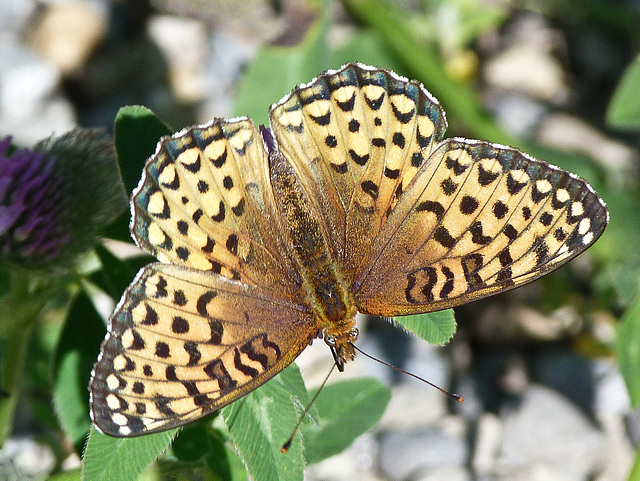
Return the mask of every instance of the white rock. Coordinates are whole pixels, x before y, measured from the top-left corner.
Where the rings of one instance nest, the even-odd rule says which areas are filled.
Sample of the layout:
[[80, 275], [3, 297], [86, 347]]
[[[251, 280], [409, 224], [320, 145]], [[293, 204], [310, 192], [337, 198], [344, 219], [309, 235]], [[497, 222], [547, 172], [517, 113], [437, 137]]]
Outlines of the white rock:
[[[0, 479], [20, 479], [31, 478], [39, 475], [48, 474], [55, 466], [55, 458], [50, 447], [46, 445], [38, 443], [31, 439], [27, 438], [10, 438], [5, 441], [4, 445], [0, 451]], [[12, 471], [9, 473], [3, 471], [7, 468]]]
[[548, 146], [562, 149], [575, 150], [589, 156], [606, 168], [614, 181], [622, 184], [627, 183], [630, 175], [635, 179], [635, 171], [639, 158], [638, 154], [634, 149], [619, 141], [609, 138], [580, 119], [571, 115], [560, 113], [556, 113], [546, 117], [542, 123], [538, 132], [539, 141]]
[[207, 96], [199, 108], [199, 116], [203, 121], [216, 117], [226, 117], [234, 115], [246, 115], [248, 112], [234, 112], [234, 95], [242, 79], [244, 70], [258, 51], [260, 44], [251, 38], [239, 37], [236, 32], [225, 29], [218, 29], [212, 32], [208, 40], [208, 49], [210, 53], [205, 64], [203, 73]]
[[32, 53], [20, 46], [14, 45], [12, 53], [0, 52], [0, 58], [4, 59], [10, 55], [15, 57], [4, 64], [0, 78], [0, 108], [4, 114], [15, 118], [22, 117], [28, 118], [34, 116], [38, 108], [53, 92], [60, 80], [60, 75], [54, 66], [41, 60]]
[[397, 431], [382, 434], [380, 438], [379, 456], [380, 470], [382, 475], [392, 481], [398, 481], [409, 479], [417, 474], [436, 468], [464, 466], [468, 460], [468, 447], [466, 442], [467, 430], [466, 424], [462, 418], [451, 416], [442, 419], [430, 429], [423, 430]]
[[491, 109], [504, 129], [516, 136], [526, 138], [530, 138], [540, 122], [548, 112], [548, 108], [542, 103], [533, 99], [526, 95], [516, 92], [511, 92], [499, 91], [491, 101]]
[[559, 62], [548, 53], [541, 50], [536, 45], [518, 45], [508, 49], [489, 61], [484, 70], [484, 79], [492, 85], [501, 89], [510, 90], [525, 93], [533, 97], [556, 103], [562, 103], [568, 98], [569, 90], [564, 81], [565, 74]]
[[419, 474], [415, 477], [415, 481], [440, 481], [444, 480], [449, 481], [471, 481], [471, 476], [469, 472], [465, 467], [459, 466], [449, 466], [445, 467], [438, 467], [431, 469]]
[[604, 431], [606, 437], [604, 451], [604, 465], [594, 478], [594, 481], [627, 481], [630, 472], [636, 456], [636, 450], [632, 444], [627, 433], [626, 426], [620, 417], [611, 415], [599, 419]]
[[0, 43], [0, 78], [0, 132], [13, 135], [14, 144], [28, 146], [54, 133], [60, 134], [73, 128], [76, 124], [74, 111], [69, 101], [60, 96], [57, 90], [60, 82], [60, 74], [54, 66], [40, 58], [34, 53], [16, 42], [10, 41], [5, 43]]
[[206, 94], [203, 71], [208, 53], [207, 36], [207, 29], [202, 21], [170, 15], [156, 15], [150, 19], [148, 26], [149, 35], [165, 55], [169, 65], [169, 78], [172, 89], [177, 98], [182, 102], [193, 103], [203, 100]]
[[[497, 464], [499, 473], [508, 473], [510, 477], [517, 472], [532, 472], [536, 473], [540, 470], [554, 474], [553, 479], [572, 481], [581, 481], [590, 479], [603, 463], [603, 436], [582, 413], [579, 408], [555, 391], [539, 385], [531, 385], [524, 393], [517, 408], [503, 416], [504, 424], [504, 434], [500, 457]], [[526, 477], [522, 479], [542, 479], [535, 477]]]
[[448, 398], [440, 392], [431, 387], [418, 382], [404, 382], [392, 387], [392, 398], [379, 424], [382, 429], [398, 429], [422, 427], [426, 428], [444, 416], [448, 413], [447, 404]]
[[541, 16], [532, 14], [522, 17], [511, 26], [506, 38], [509, 45], [486, 63], [483, 73], [485, 80], [491, 85], [500, 89], [523, 93], [532, 97], [554, 103], [563, 103], [568, 99], [569, 89], [565, 81], [566, 76], [563, 67], [553, 54], [553, 50], [562, 42], [561, 36], [546, 25], [546, 21]]
[[484, 413], [478, 420], [476, 431], [476, 436], [472, 461], [472, 467], [476, 475], [481, 477], [491, 475], [495, 470], [495, 465], [498, 458], [503, 436], [503, 424], [499, 417], [490, 413]]
[[105, 37], [108, 26], [108, 21], [106, 8], [100, 8], [98, 4], [94, 4], [90, 2], [73, 0], [69, 1], [51, 3], [38, 20], [30, 36], [30, 44], [45, 58], [65, 74], [76, 72], [85, 64], [97, 46]]
[[573, 481], [573, 478], [546, 465], [540, 464], [536, 464], [499, 473], [501, 474], [489, 479], [497, 481]]
[[5, 43], [10, 38], [16, 38], [23, 33], [26, 24], [33, 14], [37, 6], [37, 2], [33, 0], [0, 0], [0, 12], [3, 12], [0, 16], [0, 45]]
[[621, 374], [614, 360], [604, 358], [595, 360], [592, 362], [594, 378], [598, 381], [596, 382], [595, 403], [594, 410], [597, 416], [606, 417], [615, 417], [619, 418], [631, 412], [631, 404], [628, 392]]

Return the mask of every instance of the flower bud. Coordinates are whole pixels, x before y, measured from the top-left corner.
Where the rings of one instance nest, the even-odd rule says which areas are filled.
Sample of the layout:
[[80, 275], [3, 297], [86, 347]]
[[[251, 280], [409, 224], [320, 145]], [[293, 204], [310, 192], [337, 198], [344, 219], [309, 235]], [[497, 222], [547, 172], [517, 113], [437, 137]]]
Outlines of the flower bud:
[[77, 129], [57, 138], [51, 138], [41, 142], [32, 149], [17, 149], [10, 153], [11, 136], [0, 140], [0, 257], [12, 265], [41, 268], [54, 264], [67, 264], [81, 252], [89, 248], [95, 240], [99, 230], [116, 218], [128, 203], [120, 177], [113, 143], [98, 131]]

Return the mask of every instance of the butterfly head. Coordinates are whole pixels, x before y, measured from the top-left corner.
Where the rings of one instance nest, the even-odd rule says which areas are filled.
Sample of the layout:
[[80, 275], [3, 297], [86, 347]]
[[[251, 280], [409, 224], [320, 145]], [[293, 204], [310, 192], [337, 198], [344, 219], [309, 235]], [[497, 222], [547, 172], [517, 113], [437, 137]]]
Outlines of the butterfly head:
[[347, 331], [338, 335], [326, 334], [324, 336], [325, 343], [330, 347], [336, 366], [341, 373], [344, 369], [344, 363], [355, 359], [355, 351], [354, 344], [357, 339], [360, 331], [355, 327]]

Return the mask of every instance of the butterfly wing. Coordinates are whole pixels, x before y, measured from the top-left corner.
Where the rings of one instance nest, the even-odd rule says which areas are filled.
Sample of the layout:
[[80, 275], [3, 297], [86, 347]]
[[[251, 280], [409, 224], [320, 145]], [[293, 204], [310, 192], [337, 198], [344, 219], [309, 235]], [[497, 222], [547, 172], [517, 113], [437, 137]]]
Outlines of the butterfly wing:
[[164, 263], [173, 263], [220, 274], [226, 277], [287, 292], [295, 292], [301, 283], [295, 265], [284, 241], [269, 179], [268, 164], [262, 138], [252, 121], [246, 118], [228, 121], [218, 119], [205, 126], [191, 128], [162, 139], [156, 152], [147, 163], [140, 184], [134, 193], [132, 201], [132, 232], [137, 244]]
[[510, 148], [484, 142], [461, 139], [451, 139], [442, 143], [423, 165], [411, 184], [402, 195], [377, 238], [361, 270], [357, 274], [353, 285], [361, 312], [390, 316], [432, 311], [454, 306], [529, 282], [562, 265], [583, 251], [601, 235], [608, 221], [608, 214], [604, 203], [586, 182], [567, 172]]
[[216, 273], [202, 271], [180, 266], [156, 263], [145, 267], [127, 290], [110, 320], [109, 330], [93, 372], [90, 387], [92, 420], [101, 431], [114, 436], [135, 436], [172, 428], [192, 421], [216, 410], [253, 390], [271, 378], [291, 363], [316, 335], [317, 331], [312, 318], [305, 308], [270, 290], [229, 279]]
[[326, 228], [325, 237], [337, 261], [342, 261], [346, 272], [353, 272], [362, 262], [399, 196], [408, 185], [433, 148], [442, 138], [446, 124], [445, 115], [437, 101], [418, 82], [402, 79], [392, 72], [356, 64], [348, 64], [340, 70], [323, 74], [309, 84], [298, 88], [271, 109], [271, 125], [280, 148], [294, 170], [313, 205], [311, 206]]
[[144, 268], [124, 294], [113, 315], [90, 383], [92, 419], [103, 432], [117, 436], [133, 436], [167, 429], [184, 424], [219, 408], [255, 389], [291, 363], [317, 333], [313, 320], [304, 307], [292, 300], [300, 286], [300, 275], [284, 238], [271, 187], [264, 143], [256, 127], [248, 118], [225, 121], [218, 119], [205, 126], [191, 128], [161, 140], [157, 150], [145, 167], [142, 179], [132, 198], [132, 233], [138, 245], [157, 257], [160, 262]]

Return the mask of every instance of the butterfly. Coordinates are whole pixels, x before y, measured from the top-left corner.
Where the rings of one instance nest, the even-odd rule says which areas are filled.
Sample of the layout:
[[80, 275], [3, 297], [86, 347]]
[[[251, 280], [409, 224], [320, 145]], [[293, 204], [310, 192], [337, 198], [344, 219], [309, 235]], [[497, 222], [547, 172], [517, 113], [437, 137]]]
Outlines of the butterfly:
[[324, 338], [339, 369], [355, 357], [356, 312], [382, 316], [402, 316], [450, 308], [531, 282], [580, 254], [601, 235], [609, 219], [604, 202], [585, 181], [568, 172], [509, 147], [461, 138], [442, 139], [448, 122], [440, 104], [418, 81], [410, 81], [386, 69], [351, 63], [299, 86], [270, 109], [270, 128], [257, 126], [247, 117], [214, 120], [161, 139], [133, 193], [131, 231], [135, 242], [159, 261], [143, 268], [123, 295], [111, 317], [90, 384], [92, 418], [99, 431], [124, 438], [165, 430], [200, 418], [249, 393], [284, 369], [316, 338]]

